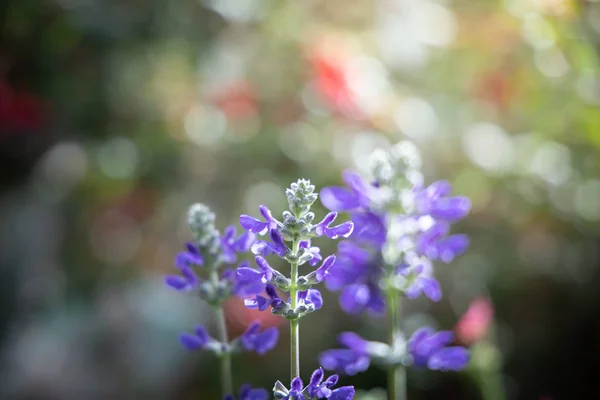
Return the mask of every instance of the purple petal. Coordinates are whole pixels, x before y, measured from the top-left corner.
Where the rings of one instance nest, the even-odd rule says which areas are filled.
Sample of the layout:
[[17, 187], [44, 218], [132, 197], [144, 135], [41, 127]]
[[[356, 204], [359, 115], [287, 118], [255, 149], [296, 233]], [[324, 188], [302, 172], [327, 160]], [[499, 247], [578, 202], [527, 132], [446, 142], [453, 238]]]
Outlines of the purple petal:
[[420, 344], [429, 337], [435, 333], [431, 328], [427, 327], [422, 327], [413, 333], [408, 343], [408, 350], [410, 353], [414, 353]]
[[470, 357], [468, 350], [463, 347], [457, 347], [448, 347], [440, 350], [431, 356], [427, 364], [428, 368], [433, 370], [450, 371], [458, 371], [464, 369], [468, 364]]
[[268, 296], [273, 300], [280, 299], [274, 286], [270, 284], [267, 284], [265, 288], [265, 290]]
[[190, 242], [186, 242], [186, 248], [189, 253], [200, 257], [201, 259], [201, 255], [197, 247], [194, 243]]
[[298, 392], [302, 390], [303, 386], [304, 386], [302, 381], [300, 377], [297, 377], [292, 380], [290, 388], [292, 390], [298, 391]]
[[280, 256], [284, 256], [287, 252], [287, 247], [279, 231], [275, 229], [271, 229], [270, 232], [270, 236], [274, 246], [272, 249], [274, 252]]
[[431, 215], [435, 218], [443, 219], [449, 221], [456, 221], [466, 216], [469, 212], [471, 208], [471, 202], [469, 198], [461, 196], [455, 197], [440, 198], [431, 209]]
[[273, 279], [274, 271], [263, 257], [259, 256], [256, 256], [255, 259], [256, 263], [261, 269], [264, 273], [267, 280], [267, 281], [271, 281]]
[[315, 232], [318, 236], [322, 236], [325, 232], [325, 228], [329, 225], [335, 220], [337, 216], [337, 212], [332, 211], [325, 216], [324, 219], [315, 226]]
[[321, 308], [323, 304], [323, 302], [321, 294], [317, 289], [310, 289], [307, 291], [306, 304], [313, 304], [315, 308], [317, 310]]
[[449, 195], [452, 191], [452, 186], [449, 181], [443, 180], [438, 180], [440, 181], [433, 182], [425, 191], [428, 197], [438, 198]]
[[258, 334], [256, 340], [257, 342], [256, 351], [259, 355], [263, 355], [267, 352], [271, 350], [276, 346], [279, 336], [279, 332], [277, 328], [271, 327], [272, 328], [265, 329], [262, 333]]
[[350, 187], [357, 198], [361, 206], [366, 207], [370, 206], [370, 199], [373, 195], [374, 191], [374, 187], [364, 180], [357, 174], [350, 170], [346, 170], [342, 172], [342, 178], [346, 184]]
[[166, 277], [165, 278], [165, 284], [170, 287], [176, 290], [181, 291], [188, 289], [189, 289], [188, 280], [180, 276], [170, 275]]
[[247, 252], [256, 239], [256, 237], [254, 233], [250, 232], [245, 232], [237, 238], [233, 244], [233, 249], [237, 252]]
[[307, 252], [312, 255], [312, 257], [309, 262], [309, 265], [314, 267], [315, 266], [322, 260], [322, 257], [320, 253], [320, 248], [318, 247], [313, 246], [313, 247], [308, 248]]
[[408, 298], [413, 299], [418, 297], [422, 292], [429, 298], [433, 301], [439, 301], [442, 296], [441, 288], [438, 282], [434, 278], [426, 277], [417, 277], [411, 286], [407, 289], [405, 293]]
[[269, 208], [263, 205], [259, 205], [259, 210], [261, 214], [265, 219], [269, 226], [269, 229], [276, 229], [278, 226], [277, 220], [272, 217], [272, 213]]
[[325, 228], [325, 233], [328, 237], [332, 239], [336, 239], [340, 237], [348, 238], [352, 233], [354, 228], [353, 222], [349, 221], [332, 228]]
[[332, 186], [323, 188], [320, 193], [320, 198], [323, 205], [328, 209], [334, 211], [348, 211], [356, 209], [360, 207], [359, 199], [350, 191], [341, 187]]
[[319, 358], [319, 364], [324, 368], [328, 370], [333, 370], [346, 373], [348, 375], [356, 375], [357, 373], [365, 371], [370, 366], [370, 360], [368, 356], [362, 355], [348, 349], [335, 349], [324, 351]]
[[320, 384], [324, 377], [324, 373], [322, 368], [317, 368], [319, 369], [315, 370], [311, 376], [310, 380], [309, 385], [313, 386], [317, 386]]
[[263, 235], [267, 233], [269, 224], [261, 221], [251, 216], [245, 214], [240, 216], [240, 224], [242, 228], [246, 230], [256, 234]]
[[341, 344], [358, 353], [366, 354], [367, 352], [368, 341], [365, 340], [357, 334], [353, 332], [342, 332], [338, 337], [338, 342]]
[[442, 293], [441, 288], [438, 281], [433, 278], [421, 277], [417, 279], [422, 280], [423, 293], [430, 299], [435, 302], [440, 301], [442, 297]]
[[202, 339], [195, 335], [194, 335], [186, 333], [180, 335], [180, 343], [189, 350], [195, 350], [203, 348], [206, 344]]
[[322, 264], [316, 271], [316, 277], [318, 282], [321, 282], [329, 273], [334, 264], [336, 259], [335, 255], [331, 255], [324, 260]]
[[327, 398], [330, 400], [350, 400], [354, 398], [355, 392], [355, 391], [354, 387], [350, 386], [344, 386], [333, 390], [332, 394]]
[[355, 243], [351, 241], [342, 241], [338, 243], [338, 256], [348, 258], [353, 262], [357, 264], [365, 264], [370, 261], [372, 257], [371, 253], [367, 250], [361, 247]]
[[442, 240], [437, 244], [437, 248], [440, 260], [445, 263], [449, 263], [457, 256], [465, 252], [469, 246], [470, 241], [467, 235], [461, 234], [456, 235], [452, 235]]
[[329, 387], [331, 387], [335, 385], [338, 381], [339, 380], [339, 376], [336, 374], [334, 374], [327, 378], [323, 384]]
[[236, 232], [236, 230], [235, 226], [231, 225], [225, 228], [222, 238], [227, 242], [229, 242], [233, 240], [235, 236]]
[[377, 248], [381, 248], [386, 239], [386, 227], [381, 217], [371, 212], [356, 212], [351, 214], [352, 221], [354, 225], [353, 231], [351, 236], [355, 241], [368, 243]]
[[371, 295], [370, 290], [368, 286], [363, 284], [354, 284], [344, 288], [341, 294], [340, 299], [340, 304], [343, 310], [351, 314], [355, 314], [363, 311], [367, 303], [369, 303]]
[[254, 309], [259, 309], [259, 311], [263, 311], [267, 309], [270, 304], [269, 300], [268, 300], [262, 296], [258, 295], [254, 297], [256, 298], [246, 299], [245, 298], [244, 303], [247, 308]]
[[250, 324], [240, 338], [245, 339], [252, 338], [260, 329], [260, 323], [256, 321], [255, 321]]

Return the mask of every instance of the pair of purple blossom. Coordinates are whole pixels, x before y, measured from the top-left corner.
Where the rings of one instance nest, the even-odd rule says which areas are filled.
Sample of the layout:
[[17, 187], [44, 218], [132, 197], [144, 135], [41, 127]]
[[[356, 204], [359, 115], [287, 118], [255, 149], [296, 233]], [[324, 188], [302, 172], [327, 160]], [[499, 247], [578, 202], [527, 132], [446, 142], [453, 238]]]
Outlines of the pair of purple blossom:
[[211, 349], [216, 353], [220, 353], [228, 350], [227, 346], [235, 350], [243, 350], [249, 352], [253, 351], [261, 355], [273, 349], [277, 343], [279, 337], [279, 333], [278, 329], [274, 327], [268, 328], [260, 332], [260, 324], [254, 321], [240, 337], [236, 339], [229, 344], [223, 343], [211, 337], [202, 325], [198, 325], [193, 334], [185, 333], [180, 336], [180, 340], [183, 346], [190, 350]]
[[[434, 332], [431, 328], [421, 328], [414, 332], [406, 347], [408, 357], [399, 357], [397, 361], [409, 366], [414, 366], [420, 368], [428, 368], [432, 370], [447, 371], [457, 371], [463, 369], [469, 361], [469, 353], [465, 348], [458, 346], [448, 346], [453, 341], [453, 334], [449, 331]], [[381, 349], [382, 343], [367, 341], [352, 332], [344, 332], [338, 336], [338, 341], [348, 348], [342, 349], [334, 349], [323, 352], [320, 357], [320, 363], [325, 369], [341, 371], [348, 375], [355, 375], [368, 369], [372, 358], [383, 356]]]

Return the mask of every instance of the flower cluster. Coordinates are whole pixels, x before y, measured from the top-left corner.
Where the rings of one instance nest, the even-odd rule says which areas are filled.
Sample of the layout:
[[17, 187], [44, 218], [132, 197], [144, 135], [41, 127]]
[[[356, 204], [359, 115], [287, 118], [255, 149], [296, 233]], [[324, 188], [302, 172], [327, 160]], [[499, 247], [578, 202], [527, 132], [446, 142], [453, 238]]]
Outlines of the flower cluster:
[[[250, 284], [237, 274], [232, 267], [222, 268], [223, 266], [235, 264], [239, 254], [249, 251], [256, 238], [254, 233], [245, 232], [237, 237], [235, 227], [231, 226], [225, 229], [224, 235], [220, 235], [214, 224], [215, 216], [208, 207], [202, 204], [193, 204], [188, 211], [188, 224], [195, 240], [186, 244], [186, 250], [175, 256], [175, 266], [181, 274], [167, 276], [164, 281], [169, 288], [182, 292], [187, 292], [195, 294], [215, 308], [220, 326], [219, 338], [212, 338], [204, 326], [198, 324], [193, 333], [181, 333], [180, 343], [189, 350], [207, 350], [213, 352], [219, 356], [229, 358], [231, 354], [242, 352], [255, 352], [262, 355], [275, 347], [279, 334], [277, 328], [267, 328], [261, 332], [259, 322], [252, 323], [241, 336], [232, 340], [228, 339], [222, 307], [225, 300], [234, 294], [243, 297], [260, 293], [264, 287]], [[266, 391], [243, 386], [238, 397], [244, 400], [269, 399]], [[240, 269], [247, 268], [248, 261], [243, 261], [236, 267]], [[231, 393], [231, 387], [226, 390]], [[230, 394], [228, 399], [233, 399]]]
[[348, 386], [332, 389], [338, 382], [338, 375], [333, 375], [324, 380], [324, 372], [321, 367], [313, 372], [310, 379], [309, 384], [305, 386], [301, 378], [297, 377], [292, 380], [290, 386], [289, 390], [278, 380], [273, 388], [274, 398], [282, 400], [316, 400], [320, 399], [341, 400], [351, 400], [356, 392], [352, 386]]
[[[315, 285], [324, 281], [327, 288], [340, 293], [339, 299], [342, 309], [351, 314], [366, 312], [376, 315], [387, 313], [391, 343], [369, 341], [352, 332], [344, 332], [337, 337], [343, 348], [327, 350], [320, 355], [321, 367], [352, 375], [365, 371], [373, 363], [379, 363], [391, 369], [388, 398], [404, 398], [402, 384], [397, 385], [395, 372], [409, 366], [456, 372], [467, 365], [470, 355], [464, 347], [452, 346], [453, 336], [450, 331], [436, 332], [429, 328], [418, 329], [407, 340], [401, 325], [400, 298], [414, 299], [422, 295], [433, 301], [441, 300], [442, 290], [434, 275], [433, 262], [449, 263], [467, 249], [470, 241], [466, 235], [450, 234], [451, 224], [465, 217], [471, 208], [467, 197], [451, 196], [451, 184], [443, 180], [424, 187], [418, 152], [412, 144], [403, 141], [388, 152], [379, 152], [374, 155], [371, 171], [375, 179], [371, 184], [352, 171], [344, 171], [343, 178], [348, 187], [326, 187], [321, 192], [321, 201], [330, 211], [320, 222], [314, 223], [315, 216], [311, 209], [318, 197], [311, 182], [302, 178], [286, 189], [288, 208], [278, 220], [267, 206], [259, 206], [260, 218], [241, 214], [239, 223], [246, 232], [238, 236], [234, 227], [228, 227], [222, 237], [214, 226], [214, 216], [207, 207], [197, 204], [190, 208], [188, 221], [195, 240], [186, 245], [186, 250], [177, 255], [175, 262], [180, 274], [166, 277], [166, 284], [175, 290], [194, 293], [214, 307], [220, 320], [220, 335], [214, 339], [201, 324], [191, 333], [181, 334], [181, 343], [190, 350], [205, 349], [220, 355], [222, 364], [225, 400], [235, 400], [231, 392], [229, 355], [244, 351], [264, 354], [275, 346], [279, 335], [276, 328], [261, 329], [255, 322], [238, 338], [228, 341], [222, 307], [224, 300], [233, 294], [243, 298], [246, 307], [263, 311], [269, 309], [290, 321], [291, 383], [289, 389], [278, 380], [273, 388], [273, 397], [280, 400], [352, 400], [355, 392], [352, 386], [336, 387], [338, 374], [326, 378], [322, 368], [314, 371], [307, 386], [300, 377], [299, 322], [301, 318], [323, 307], [323, 298]], [[311, 242], [318, 237], [345, 239], [339, 243], [337, 255], [323, 257], [319, 248]], [[270, 398], [265, 390], [243, 385], [237, 397], [241, 400], [265, 400]], [[272, 267], [267, 259], [271, 255], [283, 260], [291, 267], [289, 276]], [[256, 268], [247, 261], [240, 262], [234, 269], [220, 266], [237, 264], [238, 253], [253, 252]], [[338, 212], [348, 212], [352, 220], [334, 226]], [[311, 269], [301, 274], [299, 268], [307, 264]]]
[[[322, 307], [323, 303], [320, 291], [311, 287], [322, 281], [331, 273], [336, 262], [336, 257], [332, 255], [323, 259], [319, 248], [312, 245], [311, 240], [317, 237], [325, 236], [333, 239], [349, 237], [352, 233], [354, 225], [349, 221], [336, 226], [332, 226], [337, 216], [337, 212], [329, 212], [321, 222], [313, 224], [314, 214], [309, 210], [318, 197], [309, 180], [300, 179], [286, 190], [289, 208], [282, 216], [282, 221], [275, 218], [266, 206], [258, 207], [263, 219], [258, 219], [248, 215], [241, 215], [240, 225], [251, 234], [268, 235], [268, 240], [256, 240], [251, 247], [258, 270], [247, 265], [240, 266], [237, 270], [237, 277], [240, 287], [264, 290], [266, 295], [259, 294], [245, 300], [245, 306], [263, 311], [270, 307], [273, 314], [281, 315], [290, 320], [296, 320]], [[278, 271], [272, 268], [265, 257], [275, 255], [289, 263], [293, 267], [292, 276], [288, 278]], [[316, 267], [320, 261], [321, 265], [305, 275], [298, 277], [297, 268], [305, 264]], [[290, 299], [284, 301], [280, 297], [277, 290], [291, 293]], [[292, 242], [290, 247], [286, 242]]]
[[[439, 181], [425, 187], [420, 169], [421, 161], [417, 150], [411, 143], [401, 142], [389, 152], [374, 153], [371, 171], [376, 181], [369, 183], [352, 171], [345, 171], [342, 178], [348, 187], [326, 187], [321, 192], [322, 203], [332, 211], [350, 213], [355, 228], [349, 240], [339, 243], [336, 267], [325, 280], [328, 289], [340, 292], [340, 305], [346, 311], [354, 314], [366, 311], [374, 314], [391, 313], [390, 304], [400, 295], [410, 299], [424, 295], [433, 301], [439, 301], [442, 296], [441, 288], [434, 276], [433, 261], [448, 263], [467, 249], [469, 242], [467, 235], [450, 234], [450, 225], [466, 216], [470, 209], [470, 200], [465, 197], [451, 195], [452, 187], [448, 181]], [[397, 340], [390, 344], [367, 341], [349, 332], [340, 335], [340, 342], [347, 348], [326, 351], [321, 356], [321, 365], [327, 369], [336, 370], [352, 375], [367, 369], [373, 360], [389, 365], [411, 365], [439, 370], [460, 370], [467, 364], [469, 357], [467, 350], [461, 347], [447, 347], [452, 341], [452, 334], [448, 332], [434, 333], [427, 328], [417, 330], [407, 342], [397, 326]]]

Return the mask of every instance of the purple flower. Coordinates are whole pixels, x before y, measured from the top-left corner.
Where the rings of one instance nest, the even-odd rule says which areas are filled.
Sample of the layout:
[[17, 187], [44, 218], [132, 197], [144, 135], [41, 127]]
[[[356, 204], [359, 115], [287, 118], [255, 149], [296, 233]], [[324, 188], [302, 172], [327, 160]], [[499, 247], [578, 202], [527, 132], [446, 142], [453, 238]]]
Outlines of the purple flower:
[[259, 208], [261, 214], [265, 220], [264, 222], [253, 217], [245, 214], [240, 216], [240, 223], [242, 227], [246, 230], [256, 234], [263, 235], [270, 230], [276, 230], [283, 225], [273, 217], [271, 212], [266, 206], [262, 205]]
[[303, 304], [307, 306], [307, 307], [314, 306], [314, 309], [317, 310], [321, 308], [323, 304], [321, 293], [316, 289], [311, 289], [304, 291], [298, 292], [298, 306]]
[[[303, 382], [299, 376], [292, 380], [289, 391], [286, 389], [285, 397], [282, 397], [282, 400], [306, 400], [305, 394], [311, 399], [347, 400], [353, 399], [355, 392], [353, 386], [348, 386], [332, 389], [338, 382], [338, 375], [333, 375], [324, 380], [324, 371], [320, 368], [313, 372], [308, 385], [304, 386]], [[285, 388], [278, 380], [275, 386], [277, 388]]]
[[349, 189], [343, 187], [333, 186], [323, 188], [320, 193], [321, 202], [327, 208], [332, 211], [354, 211], [360, 209], [368, 209], [376, 192], [376, 188], [370, 184], [366, 182], [358, 175], [352, 171], [347, 170], [343, 172], [342, 177]]
[[414, 299], [423, 294], [433, 301], [440, 301], [442, 297], [442, 291], [438, 281], [430, 275], [431, 273], [429, 269], [425, 269], [423, 264], [415, 266], [402, 265], [396, 268], [396, 272], [400, 275], [412, 281], [405, 291], [405, 295], [410, 299]]
[[186, 246], [187, 250], [182, 252], [178, 253], [175, 259], [175, 267], [180, 270], [182, 275], [169, 275], [165, 277], [165, 284], [171, 288], [180, 291], [190, 291], [195, 289], [199, 283], [199, 279], [192, 269], [194, 267], [203, 265], [204, 260], [197, 247], [197, 246], [190, 242], [186, 242]]
[[199, 279], [195, 273], [188, 267], [182, 267], [181, 270], [182, 275], [169, 275], [165, 277], [165, 284], [171, 288], [180, 291], [191, 291], [195, 289], [198, 285]]
[[355, 375], [368, 369], [370, 365], [370, 359], [368, 351], [369, 342], [363, 339], [358, 335], [352, 332], [344, 332], [338, 336], [338, 341], [348, 348], [342, 349], [334, 349], [325, 351], [320, 355], [319, 362], [325, 369], [342, 372], [348, 375]]
[[336, 259], [335, 255], [331, 255], [325, 259], [319, 268], [316, 269], [315, 273], [316, 281], [319, 282], [323, 281], [330, 273], [335, 263]]
[[[241, 386], [239, 391], [238, 400], [269, 400], [269, 396], [268, 392], [264, 389], [252, 389], [250, 385], [246, 384]], [[223, 400], [236, 400], [233, 395], [226, 395]]]
[[324, 373], [322, 368], [315, 370], [311, 376], [310, 381], [305, 390], [311, 398], [322, 399], [349, 400], [354, 397], [355, 391], [352, 386], [346, 386], [335, 389], [330, 389], [337, 383], [339, 378], [337, 375], [333, 375], [324, 380]]
[[445, 347], [453, 341], [453, 334], [449, 331], [434, 332], [431, 328], [421, 328], [413, 334], [408, 343], [408, 353], [412, 356], [413, 364], [418, 367], [427, 367], [433, 370], [450, 371], [457, 371], [466, 367], [470, 358], [469, 352], [466, 348], [458, 346]]
[[325, 216], [323, 220], [314, 227], [314, 232], [317, 236], [321, 236], [325, 235], [332, 239], [336, 239], [340, 237], [348, 238], [352, 234], [354, 227], [354, 225], [352, 221], [345, 222], [341, 224], [334, 227], [329, 227], [335, 220], [337, 216], [337, 212], [332, 211]]
[[320, 260], [321, 262], [322, 258], [322, 257], [320, 253], [320, 248], [318, 247], [311, 246], [311, 241], [309, 240], [302, 240], [304, 241], [300, 241], [299, 246], [300, 249], [305, 249], [307, 253], [311, 254], [313, 256], [312, 257], [309, 262], [309, 265], [313, 266], [313, 267], [317, 265]]
[[343, 241], [338, 244], [338, 256], [335, 263], [335, 268], [331, 270], [325, 281], [327, 288], [334, 291], [341, 291], [340, 298], [340, 304], [343, 310], [352, 314], [368, 311], [380, 314], [385, 309], [384, 294], [378, 285], [382, 272], [381, 263], [375, 255], [351, 241]]
[[432, 261], [439, 260], [446, 263], [450, 263], [455, 257], [465, 252], [469, 245], [469, 240], [467, 236], [462, 234], [448, 236], [450, 226], [448, 222], [443, 221], [439, 221], [417, 237], [417, 251], [419, 255], [423, 255], [427, 257]]
[[236, 262], [237, 258], [237, 253], [247, 252], [254, 242], [256, 237], [254, 233], [250, 232], [245, 232], [236, 238], [236, 230], [235, 226], [230, 226], [225, 229], [223, 236], [221, 238], [221, 248], [223, 261], [231, 264]]
[[278, 256], [283, 257], [287, 254], [289, 250], [285, 244], [282, 237], [280, 233], [277, 229], [272, 229], [268, 232], [272, 242], [257, 240], [251, 247], [252, 252], [257, 255], [261, 255], [265, 257], [272, 254], [277, 254]]
[[268, 299], [260, 295], [256, 295], [254, 299], [245, 299], [244, 303], [247, 308], [254, 309], [258, 309], [262, 311], [266, 310], [270, 306], [275, 310], [281, 309], [285, 304], [280, 298], [274, 286], [268, 283], [265, 287], [266, 295], [267, 293]]
[[213, 339], [211, 338], [202, 325], [197, 325], [196, 329], [194, 334], [184, 333], [180, 335], [180, 340], [181, 344], [189, 350], [196, 350], [205, 348]]
[[351, 239], [357, 242], [364, 243], [369, 245], [376, 249], [381, 249], [386, 239], [387, 232], [384, 219], [382, 216], [370, 211], [359, 211], [351, 213], [351, 217], [354, 224], [354, 230], [351, 236]]
[[187, 242], [186, 245], [187, 251], [184, 251], [177, 254], [175, 261], [175, 266], [180, 269], [187, 268], [194, 266], [200, 266], [204, 264], [204, 260], [197, 247], [192, 242]]
[[267, 282], [272, 280], [275, 273], [275, 272], [266, 260], [266, 259], [260, 256], [256, 256], [255, 261], [258, 267], [262, 270], [264, 278], [265, 278]]
[[430, 215], [434, 218], [451, 222], [457, 221], [467, 215], [471, 207], [471, 202], [467, 197], [461, 196], [449, 196], [452, 190], [451, 184], [447, 181], [438, 181], [433, 183], [428, 187], [417, 192], [415, 196], [415, 203], [418, 213], [422, 215]]
[[255, 295], [263, 291], [267, 281], [264, 272], [262, 272], [250, 267], [248, 261], [243, 261], [238, 267], [236, 273], [234, 289], [234, 293], [241, 297], [246, 297], [251, 295]]
[[245, 350], [250, 351], [256, 351], [259, 355], [263, 355], [268, 351], [274, 348], [277, 343], [279, 335], [279, 332], [277, 328], [273, 327], [265, 329], [263, 332], [259, 332], [260, 328], [260, 323], [254, 321], [240, 337], [240, 340]]

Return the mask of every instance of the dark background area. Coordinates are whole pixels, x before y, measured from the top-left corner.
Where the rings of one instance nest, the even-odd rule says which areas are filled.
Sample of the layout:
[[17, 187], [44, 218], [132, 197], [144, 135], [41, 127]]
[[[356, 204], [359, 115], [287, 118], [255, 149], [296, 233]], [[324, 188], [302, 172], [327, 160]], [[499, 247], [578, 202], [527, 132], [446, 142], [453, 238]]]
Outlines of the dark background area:
[[[436, 268], [446, 296], [436, 305], [423, 298], [405, 305], [406, 326], [411, 329], [426, 323], [461, 333], [458, 323], [475, 299], [489, 299], [493, 319], [471, 345], [474, 360], [464, 373], [409, 372], [409, 399], [600, 399], [600, 240], [600, 2], [580, 0], [381, 0], [377, 1], [133, 0], [2, 1], [0, 22], [0, 399], [217, 399], [216, 361], [211, 355], [185, 352], [177, 341], [178, 333], [202, 322], [214, 328], [210, 308], [163, 287], [162, 276], [172, 271], [173, 257], [190, 237], [184, 220], [188, 205], [201, 200], [217, 211], [219, 227], [235, 224], [240, 213], [256, 214], [259, 203], [280, 213], [285, 207], [284, 187], [301, 176], [320, 187], [339, 183], [342, 169], [353, 168], [365, 174], [370, 151], [409, 138], [422, 150], [427, 182], [446, 178], [473, 201], [473, 211], [456, 229], [471, 235], [471, 249], [450, 265]], [[325, 294], [326, 310], [304, 320], [301, 330], [302, 370], [314, 370], [319, 352], [336, 346], [336, 334], [349, 328], [375, 340], [385, 338], [385, 320], [347, 317], [339, 308], [335, 294]], [[264, 357], [242, 356], [234, 360], [235, 382], [270, 388], [288, 366], [287, 329], [284, 324], [279, 345]], [[241, 333], [253, 318], [274, 326], [282, 322], [274, 316], [247, 310], [237, 298], [226, 307], [231, 336]], [[364, 390], [357, 399], [380, 399], [386, 373], [375, 367], [363, 374], [341, 380]], [[336, 250], [330, 243], [323, 243], [324, 255]]]

